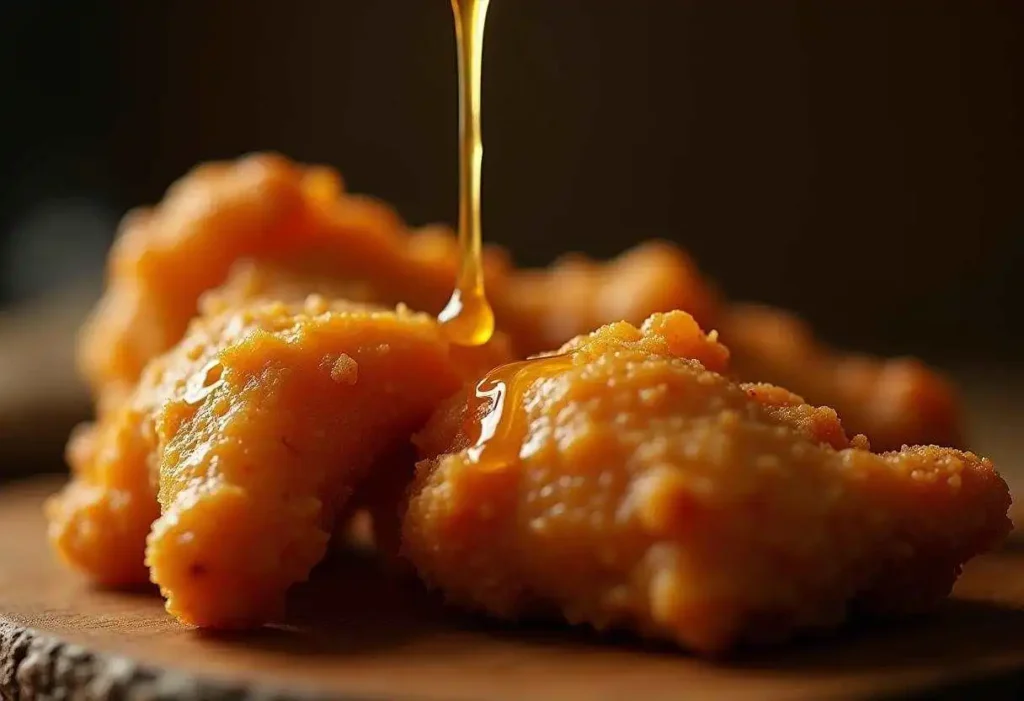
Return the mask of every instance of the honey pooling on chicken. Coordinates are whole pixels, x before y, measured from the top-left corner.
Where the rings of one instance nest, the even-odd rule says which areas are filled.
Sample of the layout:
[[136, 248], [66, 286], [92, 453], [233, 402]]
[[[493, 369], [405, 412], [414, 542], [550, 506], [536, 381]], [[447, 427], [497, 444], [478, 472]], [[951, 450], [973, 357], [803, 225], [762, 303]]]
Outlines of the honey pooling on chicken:
[[807, 628], [838, 624], [853, 605], [879, 611], [903, 611], [928, 606], [947, 594], [963, 562], [997, 542], [1009, 531], [1007, 489], [990, 462], [968, 453], [929, 447], [873, 455], [860, 437], [849, 442], [833, 412], [797, 404], [794, 395], [762, 385], [740, 386], [718, 373], [727, 367], [727, 352], [683, 313], [652, 316], [641, 329], [617, 323], [567, 344], [558, 356], [486, 376], [477, 387], [481, 394], [503, 383], [502, 426], [488, 433], [482, 429], [496, 405], [465, 394], [439, 410], [417, 439], [424, 456], [411, 491], [403, 528], [404, 550], [424, 579], [456, 603], [508, 618], [558, 611], [570, 621], [599, 627], [627, 627], [707, 653], [719, 652], [739, 642], [777, 640]]

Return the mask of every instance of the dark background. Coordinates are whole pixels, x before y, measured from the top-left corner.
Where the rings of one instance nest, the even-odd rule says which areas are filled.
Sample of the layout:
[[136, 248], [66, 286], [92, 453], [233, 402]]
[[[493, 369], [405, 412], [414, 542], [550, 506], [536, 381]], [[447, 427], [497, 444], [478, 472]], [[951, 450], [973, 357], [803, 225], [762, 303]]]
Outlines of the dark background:
[[[730, 294], [800, 309], [833, 342], [886, 352], [911, 351], [935, 360], [1014, 358], [1023, 350], [1024, 194], [1024, 1], [958, 1], [492, 0], [485, 71], [485, 236], [510, 247], [520, 263], [543, 264], [568, 248], [606, 257], [649, 237], [667, 237], [685, 245]], [[77, 276], [96, 276], [117, 219], [129, 206], [158, 200], [167, 184], [198, 161], [265, 149], [341, 167], [351, 188], [391, 200], [412, 223], [455, 219], [457, 118], [454, 41], [448, 0], [10, 1], [0, 4], [0, 60], [5, 96], [0, 114], [0, 289], [4, 304], [23, 300]]]

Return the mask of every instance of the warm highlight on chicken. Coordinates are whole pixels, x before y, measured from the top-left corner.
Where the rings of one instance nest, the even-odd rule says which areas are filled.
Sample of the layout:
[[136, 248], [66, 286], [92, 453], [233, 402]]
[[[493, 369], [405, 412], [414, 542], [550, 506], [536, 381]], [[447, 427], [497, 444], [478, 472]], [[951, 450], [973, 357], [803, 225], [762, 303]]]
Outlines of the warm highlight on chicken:
[[[849, 442], [833, 410], [808, 407], [783, 389], [739, 385], [724, 376], [726, 353], [684, 313], [652, 316], [641, 329], [619, 322], [572, 341], [557, 356], [533, 361], [506, 378], [501, 408], [470, 395], [440, 410], [418, 441], [427, 459], [419, 465], [404, 523], [404, 549], [425, 579], [456, 603], [507, 618], [559, 612], [572, 623], [631, 628], [706, 653], [718, 653], [740, 642], [778, 641], [806, 628], [836, 625], [855, 607], [888, 612], [924, 609], [948, 593], [964, 561], [996, 544], [1009, 531], [1007, 487], [989, 461], [956, 450], [927, 447], [882, 454], [869, 453], [862, 438]], [[488, 433], [486, 425], [495, 410], [510, 429]]]

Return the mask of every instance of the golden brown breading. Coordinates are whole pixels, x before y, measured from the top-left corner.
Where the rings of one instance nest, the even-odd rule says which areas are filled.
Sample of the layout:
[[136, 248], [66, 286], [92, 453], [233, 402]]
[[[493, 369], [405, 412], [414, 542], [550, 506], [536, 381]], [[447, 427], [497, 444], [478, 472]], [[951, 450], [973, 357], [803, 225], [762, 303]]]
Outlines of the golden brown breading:
[[438, 401], [459, 387], [464, 379], [434, 318], [405, 311], [387, 312], [355, 308], [334, 312], [325, 304], [314, 310], [310, 302], [300, 315], [280, 304], [258, 309], [257, 328], [223, 347], [187, 393], [173, 398], [157, 412], [155, 424], [161, 448], [159, 459], [161, 515], [149, 536], [146, 558], [153, 579], [168, 598], [168, 610], [187, 623], [208, 627], [243, 627], [261, 624], [280, 614], [288, 586], [305, 579], [324, 554], [337, 517], [362, 479], [424, 423]]
[[[194, 394], [194, 385], [212, 376], [220, 355], [245, 342], [254, 332], [291, 333], [325, 314], [366, 314], [366, 308], [346, 301], [325, 302], [321, 296], [305, 297], [307, 290], [338, 291], [334, 280], [319, 281], [306, 275], [297, 276], [259, 263], [238, 266], [225, 288], [208, 293], [201, 303], [205, 316], [194, 321], [184, 339], [173, 349], [151, 360], [135, 390], [118, 407], [100, 416], [96, 424], [82, 427], [72, 438], [68, 452], [75, 479], [47, 505], [51, 538], [61, 557], [96, 580], [113, 586], [145, 582], [149, 575], [143, 563], [146, 536], [160, 512], [156, 494], [157, 466], [168, 439], [161, 443], [158, 422], [168, 403], [187, 403]], [[441, 341], [432, 319], [401, 312], [394, 342], [403, 343], [405, 323], [416, 329], [429, 328], [430, 345], [424, 363], [441, 353], [445, 359], [444, 371], [423, 381], [424, 391], [439, 383], [442, 388], [437, 398], [427, 392], [427, 414], [436, 399], [455, 389], [466, 374], [476, 374], [511, 357], [507, 341], [499, 336], [488, 346], [478, 349], [450, 348]], [[331, 369], [342, 380], [350, 369], [341, 356]], [[382, 383], [382, 397], [389, 393], [397, 377]], [[339, 344], [359, 338], [354, 327], [349, 336], [336, 338]], [[418, 367], [415, 360], [403, 355], [410, 373]], [[409, 389], [410, 401], [418, 396], [419, 389]], [[414, 425], [395, 427], [410, 434]], [[360, 390], [374, 377], [366, 376]], [[338, 457], [339, 470], [347, 463]], [[354, 320], [355, 327], [369, 321]]]
[[[90, 423], [77, 428], [68, 442], [67, 457], [74, 480], [47, 505], [51, 541], [62, 559], [99, 582], [116, 587], [148, 582], [149, 575], [143, 563], [145, 540], [153, 521], [160, 515], [156, 494], [157, 477], [154, 466], [157, 438], [153, 424], [156, 412], [163, 403], [184, 392], [190, 377], [207, 364], [220, 348], [251, 330], [252, 324], [230, 323], [239, 309], [263, 301], [284, 301], [300, 310], [308, 294], [344, 295], [348, 299], [365, 299], [365, 293], [350, 284], [295, 272], [263, 263], [241, 262], [235, 265], [224, 287], [205, 293], [199, 305], [206, 318], [191, 325], [189, 332], [177, 347], [153, 359], [128, 397]], [[349, 302], [332, 302], [334, 309], [349, 308]]]
[[895, 450], [904, 445], [932, 444], [958, 447], [963, 444], [960, 404], [951, 384], [935, 371], [913, 358], [880, 359], [834, 351], [825, 347], [815, 339], [811, 330], [792, 314], [772, 308], [752, 305], [731, 305], [720, 317], [722, 337], [732, 350], [734, 372], [743, 379], [782, 385], [789, 388], [810, 402], [834, 407], [849, 430], [867, 435], [876, 450]]
[[882, 454], [868, 453], [861, 438], [848, 441], [833, 411], [797, 405], [793, 394], [761, 386], [740, 386], [704, 365], [724, 370], [725, 356], [685, 313], [652, 316], [641, 330], [617, 323], [567, 345], [560, 354], [489, 373], [472, 396], [442, 407], [417, 439], [426, 460], [419, 464], [404, 523], [404, 550], [424, 579], [456, 603], [504, 617], [554, 613], [598, 628], [627, 626], [650, 636], [673, 640], [701, 653], [718, 653], [742, 641], [779, 640], [805, 629], [839, 624], [853, 605], [893, 612], [927, 607], [948, 593], [964, 561], [996, 544], [1009, 530], [1007, 487], [988, 460], [960, 451], [927, 447]]
[[212, 362], [220, 350], [259, 325], [259, 316], [242, 317], [229, 312], [194, 321], [184, 339], [172, 350], [155, 358], [147, 365], [142, 378], [128, 398], [114, 409], [98, 417], [96, 423], [83, 425], [72, 435], [67, 452], [73, 475], [72, 482], [46, 505], [51, 541], [63, 559], [95, 580], [110, 585], [129, 585], [148, 581], [148, 573], [143, 564], [145, 539], [159, 511], [156, 495], [157, 476], [154, 465], [158, 443], [154, 422], [156, 413], [169, 399], [187, 394], [194, 377]]

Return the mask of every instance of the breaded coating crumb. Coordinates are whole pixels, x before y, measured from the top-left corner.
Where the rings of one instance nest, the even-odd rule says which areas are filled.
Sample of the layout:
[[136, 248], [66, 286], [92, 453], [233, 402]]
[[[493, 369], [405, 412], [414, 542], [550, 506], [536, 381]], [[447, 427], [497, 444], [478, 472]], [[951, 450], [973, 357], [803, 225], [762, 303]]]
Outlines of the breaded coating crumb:
[[95, 423], [82, 425], [72, 434], [67, 451], [73, 479], [63, 491], [49, 500], [46, 508], [51, 541], [61, 558], [96, 581], [111, 586], [135, 585], [149, 580], [144, 563], [145, 539], [154, 520], [160, 515], [155, 492], [158, 478], [154, 465], [159, 447], [154, 417], [167, 400], [193, 392], [196, 377], [203, 382], [218, 351], [251, 330], [258, 320], [253, 316], [244, 324], [232, 312], [194, 321], [183, 341], [170, 351], [151, 360], [137, 386], [119, 406], [101, 415]]
[[[244, 323], [237, 311], [258, 302], [286, 301], [291, 309], [327, 311], [322, 297], [305, 298], [310, 291], [342, 292], [337, 282], [298, 275], [262, 264], [239, 263], [224, 287], [207, 293], [201, 304], [205, 317], [191, 324], [185, 338], [175, 348], [154, 358], [125, 400], [98, 416], [96, 422], [78, 427], [69, 440], [66, 456], [74, 477], [69, 485], [47, 503], [50, 539], [62, 560], [108, 586], [127, 586], [146, 582], [150, 577], [143, 563], [146, 537], [160, 510], [156, 498], [157, 473], [154, 465], [158, 443], [154, 424], [155, 414], [165, 402], [186, 392], [191, 378], [209, 365], [218, 351], [254, 328], [259, 322], [259, 315], [249, 315]], [[354, 306], [348, 301], [332, 301], [329, 306], [337, 311]]]
[[[328, 293], [339, 291], [337, 284], [254, 263], [237, 266], [225, 287], [206, 294], [201, 304], [205, 315], [193, 322], [181, 343], [150, 361], [137, 387], [122, 404], [75, 432], [68, 446], [68, 458], [73, 470], [73, 481], [46, 506], [52, 541], [61, 558], [96, 581], [109, 585], [133, 585], [150, 579], [144, 561], [145, 539], [161, 510], [157, 499], [158, 469], [170, 436], [161, 441], [158, 421], [170, 404], [200, 407], [209, 387], [222, 385], [220, 355], [249, 341], [254, 333], [295, 334], [312, 320], [357, 313], [350, 335], [337, 337], [338, 349], [323, 349], [324, 378], [344, 389], [358, 387], [362, 394], [369, 380], [346, 344], [359, 340], [359, 327], [368, 313], [378, 326], [391, 319], [396, 330], [394, 339], [382, 337], [377, 352], [407, 366], [407, 372], [431, 372], [430, 377], [414, 382], [407, 394], [414, 405], [421, 384], [426, 395], [416, 406], [422, 414], [412, 423], [393, 427], [405, 439], [422, 421], [439, 398], [455, 390], [466, 376], [473, 376], [511, 358], [508, 340], [499, 335], [489, 345], [476, 349], [450, 348], [442, 341], [433, 320], [404, 311], [371, 313], [368, 307], [315, 294], [304, 296], [310, 289]], [[381, 383], [381, 397], [388, 397], [403, 376], [399, 373]], [[427, 349], [420, 364], [412, 356], [420, 346]], [[337, 456], [338, 469], [345, 469], [346, 458]], [[382, 521], [382, 527], [395, 531], [396, 526]], [[440, 371], [430, 363], [443, 359]], [[376, 412], [381, 420], [392, 414]], [[272, 394], [273, 385], [263, 389]], [[297, 348], [294, 337], [290, 347]]]
[[929, 607], [948, 593], [965, 560], [993, 546], [1010, 530], [1008, 489], [989, 460], [957, 450], [923, 446], [880, 455], [866, 451], [861, 437], [848, 442], [834, 411], [803, 406], [793, 394], [761, 385], [742, 386], [678, 352], [682, 348], [725, 370], [713, 337], [704, 336], [689, 315], [673, 313], [651, 317], [641, 330], [617, 323], [568, 344], [559, 354], [489, 373], [472, 393], [444, 404], [416, 439], [422, 454], [403, 524], [403, 550], [424, 579], [455, 603], [503, 617], [559, 613], [569, 621], [599, 628], [631, 628], [649, 636], [671, 640], [700, 653], [717, 654], [743, 642], [779, 641], [806, 629], [838, 625], [852, 609], [899, 612]]
[[438, 402], [464, 382], [435, 319], [409, 311], [386, 312], [354, 307], [340, 311], [316, 309], [317, 301], [311, 297], [312, 312], [271, 303], [235, 316], [253, 330], [220, 348], [210, 366], [190, 379], [190, 390], [167, 401], [156, 414], [155, 425], [160, 445], [159, 465], [161, 517], [153, 524], [145, 559], [168, 601], [168, 610], [184, 622], [204, 627], [233, 628], [259, 625], [281, 614], [287, 588], [304, 579], [324, 554], [328, 540], [352, 492], [377, 463], [425, 422]]

